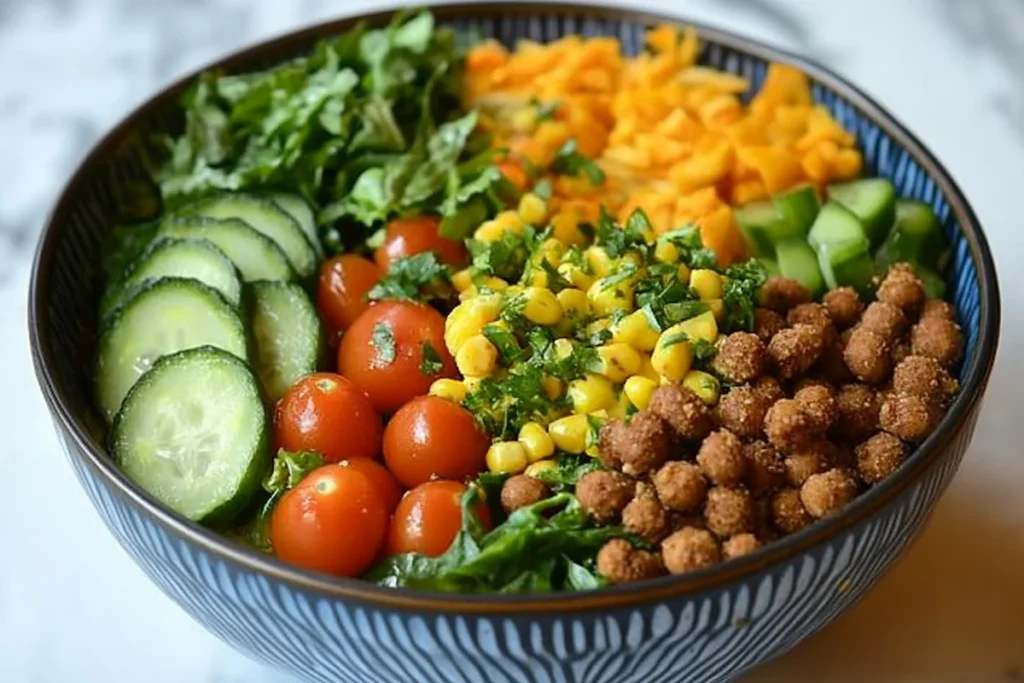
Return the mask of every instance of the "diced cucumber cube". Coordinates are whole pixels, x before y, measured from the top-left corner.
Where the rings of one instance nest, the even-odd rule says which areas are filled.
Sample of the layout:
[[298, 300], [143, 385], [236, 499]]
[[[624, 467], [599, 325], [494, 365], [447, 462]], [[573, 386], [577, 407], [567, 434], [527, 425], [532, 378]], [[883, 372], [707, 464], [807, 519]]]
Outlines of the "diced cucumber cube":
[[786, 236], [806, 235], [810, 229], [820, 209], [820, 203], [815, 188], [809, 185], [802, 185], [775, 196], [774, 203], [783, 220], [788, 224], [789, 232]]
[[776, 253], [779, 272], [782, 276], [798, 281], [815, 296], [821, 293], [825, 287], [815, 252], [803, 237], [793, 237], [776, 245]]
[[843, 205], [859, 219], [873, 249], [884, 241], [894, 223], [896, 198], [895, 189], [890, 181], [883, 178], [873, 178], [832, 185], [828, 187], [828, 198]]
[[893, 227], [877, 255], [877, 263], [883, 269], [894, 263], [906, 261], [918, 266], [940, 271], [945, 267], [949, 251], [947, 239], [938, 219], [930, 207], [923, 203], [911, 200], [899, 200], [896, 204], [896, 219]]

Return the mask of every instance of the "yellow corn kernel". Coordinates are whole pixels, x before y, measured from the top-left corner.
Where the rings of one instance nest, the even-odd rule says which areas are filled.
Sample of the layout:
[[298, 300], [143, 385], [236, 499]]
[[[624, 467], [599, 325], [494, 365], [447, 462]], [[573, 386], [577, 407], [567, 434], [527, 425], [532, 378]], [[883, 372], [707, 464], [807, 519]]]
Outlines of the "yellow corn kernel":
[[588, 314], [590, 307], [590, 303], [585, 292], [581, 290], [573, 288], [568, 288], [560, 291], [557, 295], [557, 299], [562, 308], [564, 314], [568, 317], [580, 318]]
[[591, 273], [598, 277], [603, 277], [609, 274], [613, 270], [614, 261], [603, 247], [591, 246], [585, 250], [584, 255], [588, 267]]
[[530, 464], [540, 461], [553, 455], [555, 448], [554, 442], [543, 426], [535, 422], [528, 422], [521, 427], [518, 436], [518, 441], [523, 446]]
[[597, 372], [615, 383], [623, 382], [629, 376], [640, 372], [643, 364], [643, 357], [639, 351], [626, 343], [612, 343], [597, 348], [600, 366]]
[[641, 351], [650, 351], [655, 347], [659, 334], [658, 330], [652, 327], [644, 311], [638, 310], [621, 318], [612, 327], [612, 342], [628, 344]]
[[560, 378], [549, 376], [545, 376], [541, 381], [541, 388], [546, 398], [553, 401], [561, 397], [565, 389], [564, 383]]
[[630, 263], [640, 269], [644, 264], [644, 257], [634, 250], [630, 250], [622, 255], [616, 265], [617, 267], [621, 267], [627, 263]]
[[466, 384], [459, 380], [442, 378], [434, 381], [429, 388], [429, 394], [438, 397], [457, 403], [461, 403], [465, 398], [468, 392]]
[[515, 474], [524, 471], [529, 463], [526, 451], [522, 444], [517, 441], [494, 442], [489, 448], [486, 454], [486, 461], [490, 472]]
[[563, 314], [562, 308], [555, 294], [549, 289], [538, 287], [528, 287], [524, 290], [525, 304], [522, 314], [529, 320], [540, 325], [552, 325], [558, 322]]
[[575, 264], [567, 262], [562, 262], [557, 268], [558, 272], [575, 287], [582, 290], [586, 290], [594, 283], [594, 278], [588, 274], [579, 266]]
[[[599, 436], [600, 430], [603, 424], [609, 417], [609, 410], [602, 409], [591, 413], [587, 417], [587, 429], [585, 437], [585, 453], [595, 458], [600, 456], [599, 443]], [[593, 430], [596, 426], [596, 432]], [[592, 426], [596, 421], [596, 425]]]
[[684, 263], [680, 263], [677, 268], [677, 279], [682, 283], [689, 283], [691, 276], [691, 271], [689, 267]]
[[547, 218], [547, 206], [543, 199], [533, 193], [528, 192], [521, 197], [517, 208], [520, 219], [524, 222], [531, 225], [540, 226], [544, 224]]
[[615, 405], [608, 409], [607, 412], [608, 417], [620, 420], [624, 420], [628, 416], [631, 406], [631, 402], [628, 397], [624, 392], [620, 392], [617, 397]]
[[579, 219], [574, 212], [562, 210], [552, 218], [553, 236], [566, 245], [573, 245], [580, 244], [586, 241], [586, 236], [579, 228]]
[[470, 270], [468, 269], [463, 269], [457, 272], [452, 275], [452, 283], [457, 292], [462, 292], [468, 289], [472, 286], [472, 282]]
[[674, 382], [682, 380], [689, 371], [691, 366], [693, 357], [691, 343], [684, 338], [686, 334], [680, 331], [677, 324], [662, 333], [652, 355], [651, 361], [654, 368], [662, 378]]
[[[718, 329], [715, 316], [713, 311], [709, 310], [675, 325], [673, 328], [685, 333], [692, 340], [703, 340], [710, 343], [714, 343], [718, 335]], [[711, 302], [706, 302], [710, 308]]]
[[690, 287], [696, 291], [700, 299], [705, 301], [714, 299], [721, 298], [722, 294], [723, 285], [721, 276], [713, 270], [707, 269], [697, 269], [692, 272], [690, 276]]
[[660, 241], [656, 243], [654, 251], [654, 257], [658, 262], [665, 263], [674, 263], [678, 261], [680, 254], [678, 247], [673, 243], [666, 241]]
[[532, 463], [526, 468], [525, 473], [529, 476], [536, 478], [540, 476], [544, 472], [556, 469], [557, 465], [553, 459], [547, 459]]
[[588, 290], [587, 295], [590, 300], [592, 310], [599, 315], [608, 315], [618, 310], [628, 311], [633, 308], [633, 285], [628, 281], [608, 282], [608, 277], [596, 280]]
[[651, 360], [651, 356], [645, 354], [643, 364], [641, 368], [641, 372], [639, 374], [656, 382], [660, 380], [660, 375], [654, 368]]
[[506, 210], [500, 212], [492, 219], [495, 224], [501, 227], [502, 231], [508, 231], [520, 235], [523, 231], [523, 223], [518, 213], [512, 210]]
[[714, 376], [702, 371], [692, 370], [683, 378], [683, 385], [691, 390], [707, 404], [712, 405], [717, 404], [720, 393], [720, 383]]
[[717, 298], [716, 299], [712, 299], [705, 302], [709, 307], [709, 309], [716, 321], [720, 321], [724, 318], [725, 312], [724, 300]]
[[515, 284], [516, 285], [511, 285], [506, 289], [504, 293], [507, 298], [516, 297], [523, 293], [524, 289], [523, 285]]
[[537, 120], [536, 109], [532, 106], [525, 106], [514, 112], [511, 116], [509, 122], [513, 130], [519, 133], [527, 134], [532, 132], [536, 126]]
[[502, 309], [502, 295], [497, 293], [493, 293], [486, 295], [482, 295], [475, 298], [467, 304], [467, 308], [474, 316], [479, 318], [485, 322], [491, 322], [498, 319]]
[[544, 270], [537, 268], [531, 268], [524, 274], [524, 278], [521, 280], [524, 285], [531, 287], [547, 288], [549, 284], [549, 279], [547, 274]]
[[494, 220], [489, 220], [480, 225], [473, 234], [474, 239], [485, 242], [496, 242], [502, 239], [505, 230]]
[[548, 432], [557, 448], [568, 453], [578, 454], [583, 453], [587, 445], [588, 423], [586, 414], [575, 414], [552, 421], [548, 426]]
[[658, 385], [656, 381], [646, 376], [640, 375], [635, 375], [628, 378], [624, 384], [623, 392], [629, 400], [638, 410], [642, 410], [646, 409], [650, 402], [652, 394]]
[[586, 377], [570, 382], [568, 389], [568, 396], [576, 413], [590, 413], [605, 408], [609, 408], [615, 404], [615, 393], [611, 382], [601, 375], [590, 373]]
[[459, 348], [455, 358], [458, 369], [465, 377], [484, 377], [493, 373], [496, 367], [498, 354], [497, 348], [482, 334], [477, 334], [470, 338]]
[[480, 383], [484, 378], [480, 377], [464, 377], [462, 381], [467, 390], [467, 394], [471, 394], [475, 392], [479, 387]]
[[571, 340], [563, 338], [559, 338], [554, 341], [554, 349], [556, 357], [560, 359], [568, 358], [572, 353], [574, 349], [574, 345]]
[[446, 326], [448, 328], [445, 333], [445, 344], [449, 352], [455, 356], [468, 340], [480, 334], [485, 324], [483, 320], [476, 316], [466, 314], [456, 315], [457, 307], [449, 316]]
[[560, 265], [565, 249], [561, 242], [554, 238], [548, 238], [538, 247], [538, 255], [549, 263], [552, 267], [556, 268]]

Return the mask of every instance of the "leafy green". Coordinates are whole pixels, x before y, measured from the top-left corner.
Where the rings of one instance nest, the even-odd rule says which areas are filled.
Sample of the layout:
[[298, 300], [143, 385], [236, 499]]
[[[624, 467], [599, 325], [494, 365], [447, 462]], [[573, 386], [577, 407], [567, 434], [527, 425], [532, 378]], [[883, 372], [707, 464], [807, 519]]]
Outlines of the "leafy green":
[[496, 324], [486, 324], [483, 329], [483, 335], [497, 348], [502, 364], [507, 367], [510, 366], [524, 355], [525, 351], [520, 347], [515, 335], [508, 330]]
[[602, 204], [598, 222], [596, 227], [595, 240], [596, 244], [604, 248], [611, 257], [616, 258], [631, 250], [636, 251], [646, 258], [650, 247], [646, 237], [654, 232], [648, 217], [642, 209], [638, 208], [633, 211], [628, 218], [625, 226], [618, 226]]
[[451, 273], [449, 267], [439, 262], [434, 252], [428, 251], [398, 260], [390, 265], [387, 274], [371, 288], [367, 295], [370, 300], [392, 299], [423, 300], [429, 299], [441, 289], [450, 283]]
[[556, 154], [550, 166], [551, 170], [557, 173], [573, 176], [585, 174], [592, 184], [598, 185], [604, 182], [605, 174], [598, 164], [592, 159], [579, 152], [575, 139], [568, 139]]
[[419, 369], [421, 373], [426, 376], [434, 375], [440, 372], [443, 367], [443, 359], [437, 350], [429, 340], [425, 340], [422, 344], [422, 357]]
[[680, 261], [691, 268], [707, 268], [714, 269], [717, 265], [717, 258], [714, 252], [703, 245], [699, 229], [693, 226], [686, 226], [664, 233], [658, 237], [658, 241], [674, 244], [680, 251]]
[[371, 335], [371, 343], [375, 350], [375, 355], [373, 363], [376, 367], [385, 367], [391, 365], [395, 360], [397, 356], [396, 343], [392, 326], [387, 322], [382, 320], [376, 323]]
[[510, 281], [518, 280], [526, 264], [539, 241], [535, 230], [527, 226], [521, 234], [506, 230], [500, 239], [493, 241], [471, 239], [467, 240], [467, 247], [472, 257], [472, 265], [476, 273], [498, 277]]
[[742, 330], [750, 331], [754, 330], [754, 311], [757, 306], [757, 294], [767, 278], [767, 273], [763, 265], [755, 259], [751, 259], [745, 263], [730, 265], [725, 271], [726, 281], [723, 287], [723, 301], [726, 311], [723, 327], [726, 332]]
[[553, 491], [557, 492], [573, 488], [582, 476], [589, 472], [601, 469], [602, 465], [598, 459], [582, 454], [572, 454], [562, 453], [557, 456], [555, 460], [556, 467], [538, 472], [535, 476], [549, 486]]
[[262, 551], [269, 552], [271, 548], [267, 532], [271, 513], [282, 496], [297, 485], [310, 473], [323, 465], [325, 461], [322, 453], [311, 451], [302, 451], [294, 452], [283, 449], [279, 449], [273, 461], [270, 473], [263, 480], [262, 487], [269, 496], [253, 519], [235, 535], [241, 540]]

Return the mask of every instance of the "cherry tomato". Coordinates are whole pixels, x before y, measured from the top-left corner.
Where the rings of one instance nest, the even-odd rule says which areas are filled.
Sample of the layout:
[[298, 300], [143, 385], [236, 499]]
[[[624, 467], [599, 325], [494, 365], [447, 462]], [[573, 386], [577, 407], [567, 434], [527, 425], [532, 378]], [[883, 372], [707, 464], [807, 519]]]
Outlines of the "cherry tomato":
[[332, 329], [337, 331], [347, 329], [371, 304], [363, 298], [379, 279], [381, 275], [380, 269], [370, 260], [353, 254], [346, 254], [326, 260], [320, 270], [317, 298], [317, 308], [327, 325]]
[[354, 468], [335, 465], [326, 465], [312, 472], [280, 499], [273, 511], [270, 524], [270, 539], [276, 555], [281, 559], [308, 569], [341, 576], [355, 577], [366, 571], [377, 557], [386, 539], [388, 528], [388, 514], [379, 492], [370, 477]]
[[412, 400], [395, 413], [386, 428], [384, 438], [384, 455], [387, 466], [399, 481], [410, 489], [434, 478], [461, 480], [476, 474], [486, 467], [486, 454], [491, 440], [479, 427], [471, 414], [453, 402], [434, 396], [424, 396]]
[[[435, 557], [444, 553], [454, 540], [462, 525], [461, 499], [466, 489], [465, 485], [456, 481], [438, 480], [421, 484], [406, 494], [396, 509], [388, 534], [387, 553], [391, 555], [412, 552], [416, 552]], [[486, 529], [490, 526], [491, 520], [486, 505], [482, 503], [474, 507], [474, 512]]]
[[467, 260], [466, 250], [460, 242], [441, 237], [439, 233], [440, 220], [433, 216], [419, 216], [394, 220], [387, 226], [384, 244], [375, 251], [375, 260], [381, 272], [386, 272], [391, 263], [410, 256], [433, 250], [439, 261], [454, 266], [462, 266]]
[[383, 428], [380, 417], [363, 391], [347, 378], [332, 373], [315, 373], [301, 379], [278, 401], [275, 412], [275, 445], [292, 451], [309, 450], [321, 452], [327, 462], [334, 463], [344, 459], [373, 458], [380, 452]]
[[343, 337], [338, 352], [338, 371], [365, 391], [374, 407], [381, 413], [393, 412], [414, 397], [426, 394], [432, 382], [440, 378], [451, 378], [457, 375], [456, 366], [444, 343], [444, 318], [438, 311], [425, 305], [406, 301], [385, 301], [375, 305], [358, 318]]
[[529, 178], [522, 166], [519, 162], [510, 159], [506, 159], [496, 164], [497, 168], [511, 183], [521, 190], [525, 190], [529, 184]]
[[389, 515], [393, 513], [402, 496], [402, 489], [391, 473], [378, 461], [365, 458], [356, 458], [348, 460], [344, 460], [339, 463], [342, 467], [347, 467], [362, 472], [372, 481], [385, 505], [386, 510]]

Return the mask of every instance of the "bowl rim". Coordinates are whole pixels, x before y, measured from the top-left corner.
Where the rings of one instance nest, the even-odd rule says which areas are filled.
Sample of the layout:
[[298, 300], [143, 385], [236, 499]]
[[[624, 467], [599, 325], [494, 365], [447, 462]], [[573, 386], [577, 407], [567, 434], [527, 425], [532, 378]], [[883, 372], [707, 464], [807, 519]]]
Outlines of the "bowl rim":
[[51, 344], [44, 343], [49, 325], [48, 295], [58, 240], [84, 178], [126, 138], [136, 121], [146, 116], [153, 104], [177, 96], [202, 72], [214, 67], [231, 69], [268, 51], [277, 53], [310, 47], [315, 40], [350, 28], [360, 20], [376, 26], [387, 21], [399, 7], [318, 22], [235, 50], [164, 86], [132, 110], [94, 144], [60, 192], [39, 237], [30, 278], [28, 314], [30, 345], [35, 374], [51, 414], [57, 420], [71, 458], [80, 458], [110, 491], [173, 537], [194, 545], [236, 570], [269, 576], [293, 589], [329, 598], [402, 611], [496, 615], [525, 615], [555, 611], [607, 610], [693, 595], [732, 583], [769, 569], [866, 520], [907, 490], [940, 458], [982, 396], [995, 359], [1000, 325], [1000, 297], [992, 254], [980, 223], [952, 176], [918, 138], [861, 89], [815, 61], [748, 37], [678, 15], [589, 3], [496, 2], [426, 5], [438, 19], [446, 20], [484, 15], [554, 15], [694, 27], [701, 38], [769, 61], [787, 62], [801, 69], [814, 80], [848, 100], [905, 149], [931, 175], [959, 223], [978, 271], [981, 316], [977, 350], [958, 395], [935, 431], [916, 450], [897, 473], [859, 497], [839, 515], [815, 523], [745, 556], [696, 572], [576, 593], [482, 595], [386, 588], [358, 579], [335, 577], [307, 571], [246, 548], [163, 507], [120, 472], [102, 444], [93, 439], [63, 397]]

